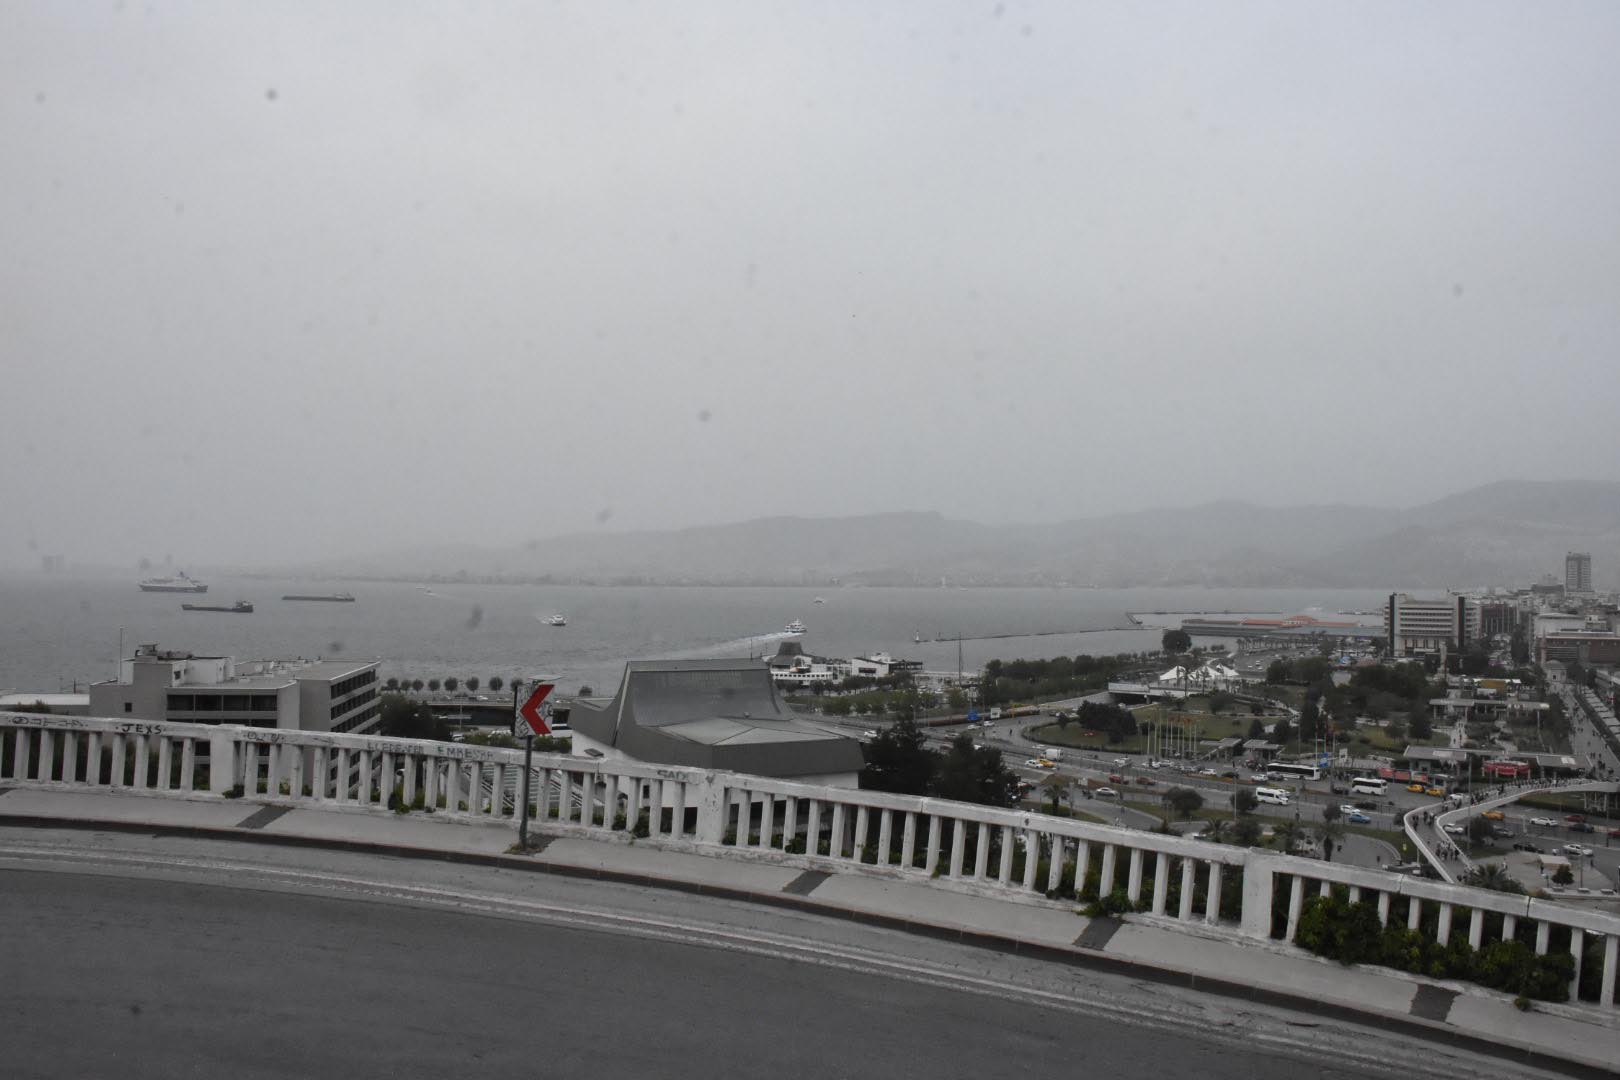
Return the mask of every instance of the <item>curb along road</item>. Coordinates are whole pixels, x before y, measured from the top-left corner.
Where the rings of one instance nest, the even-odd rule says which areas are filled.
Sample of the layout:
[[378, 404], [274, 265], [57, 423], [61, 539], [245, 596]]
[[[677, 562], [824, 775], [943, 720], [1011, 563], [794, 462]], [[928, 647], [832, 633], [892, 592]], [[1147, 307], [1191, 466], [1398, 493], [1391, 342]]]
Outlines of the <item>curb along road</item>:
[[1465, 1032], [1443, 1021], [1366, 1006], [1329, 1003], [1301, 993], [1259, 986], [1109, 954], [1102, 950], [1112, 932], [1087, 930], [1072, 945], [1060, 947], [986, 929], [973, 929], [856, 908], [792, 891], [771, 891], [705, 882], [697, 879], [543, 861], [544, 850], [556, 838], [541, 836], [530, 855], [481, 853], [380, 842], [272, 833], [251, 829], [0, 813], [0, 826], [86, 830], [267, 844], [500, 868], [654, 888], [799, 911], [1075, 967], [1092, 969], [1319, 1017], [1356, 1021], [1380, 1030], [1407, 1035], [1512, 1062], [1580, 1077], [1613, 1077], [1612, 1065], [1567, 1056], [1563, 1045], [1532, 1046]]

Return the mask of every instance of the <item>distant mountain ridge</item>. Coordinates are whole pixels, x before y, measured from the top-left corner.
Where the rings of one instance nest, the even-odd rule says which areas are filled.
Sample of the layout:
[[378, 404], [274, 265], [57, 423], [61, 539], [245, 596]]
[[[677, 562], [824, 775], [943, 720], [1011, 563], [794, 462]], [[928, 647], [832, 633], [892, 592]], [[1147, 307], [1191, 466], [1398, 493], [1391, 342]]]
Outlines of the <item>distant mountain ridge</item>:
[[1181, 509], [1158, 509], [1046, 524], [992, 526], [927, 512], [898, 512], [839, 518], [776, 517], [678, 530], [571, 534], [504, 549], [460, 545], [325, 562], [299, 570], [330, 575], [594, 583], [727, 584], [825, 584], [1090, 585], [1113, 587], [1157, 585], [1459, 588], [1530, 583], [1549, 573], [1561, 575], [1566, 550], [1591, 551], [1598, 584], [1613, 583], [1620, 560], [1620, 483], [1505, 480], [1407, 509], [1330, 505], [1278, 508], [1227, 500]]

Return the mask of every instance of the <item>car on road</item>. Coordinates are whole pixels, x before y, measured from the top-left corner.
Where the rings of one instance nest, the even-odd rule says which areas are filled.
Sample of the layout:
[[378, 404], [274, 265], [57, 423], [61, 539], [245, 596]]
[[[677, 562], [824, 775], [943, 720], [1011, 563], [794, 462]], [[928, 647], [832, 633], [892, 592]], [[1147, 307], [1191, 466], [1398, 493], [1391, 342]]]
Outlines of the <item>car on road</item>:
[[1580, 833], [1594, 833], [1597, 831], [1594, 826], [1584, 822], [1571, 823], [1568, 827], [1569, 831]]
[[1454, 835], [1460, 835], [1466, 832], [1464, 827], [1457, 823], [1445, 823], [1442, 827], [1446, 833]]
[[1127, 782], [1125, 777], [1121, 774], [1113, 773], [1108, 776], [1109, 783], [1120, 784], [1124, 784]]
[[1437, 786], [1431, 786], [1425, 789], [1425, 794], [1432, 797], [1444, 797], [1446, 793], [1445, 789]]
[[1356, 824], [1369, 824], [1373, 821], [1370, 816], [1360, 811], [1353, 811], [1344, 816], [1344, 820], [1349, 823]]
[[1109, 798], [1118, 797], [1118, 792], [1110, 787], [1105, 786], [1094, 789], [1094, 794], [1099, 797], [1105, 797]]
[[1034, 758], [1025, 760], [1025, 766], [1045, 770], [1051, 770], [1057, 767], [1055, 762], [1045, 758]]
[[1579, 857], [1592, 856], [1594, 853], [1592, 848], [1578, 844], [1566, 844], [1561, 851], [1567, 856], [1574, 856]]
[[1607, 833], [1608, 837], [1613, 838], [1620, 839], [1620, 828], [1612, 828]]
[[1154, 779], [1146, 776], [1139, 776], [1135, 778], [1135, 783], [1142, 786], [1155, 786], [1156, 782]]
[[1565, 821], [1572, 824], [1581, 824], [1586, 823], [1587, 819], [1585, 815], [1577, 813], [1573, 813], [1565, 816]]
[[1125, 757], [1120, 757], [1113, 759], [1111, 763], [1116, 767], [1123, 767], [1129, 764], [1129, 759]]
[[1407, 787], [1408, 791], [1416, 793], [1422, 793], [1427, 789], [1423, 783], [1414, 782], [1409, 784]]
[[1505, 814], [1499, 810], [1488, 810], [1483, 812], [1479, 815], [1487, 820], [1498, 821], [1505, 820]]
[[1498, 838], [1510, 838], [1516, 835], [1512, 829], [1501, 825], [1494, 825], [1491, 829], [1491, 835]]
[[878, 737], [878, 732], [873, 729], [867, 729], [862, 732], [862, 738], [871, 739]]
[[1517, 851], [1536, 853], [1541, 853], [1542, 849], [1537, 845], [1531, 842], [1525, 841], [1513, 843], [1513, 849]]
[[1549, 817], [1539, 816], [1530, 818], [1531, 825], [1543, 827], [1556, 827], [1559, 823], [1554, 819]]
[[1358, 807], [1350, 804], [1341, 804], [1338, 809], [1342, 815], [1347, 816], [1359, 812]]

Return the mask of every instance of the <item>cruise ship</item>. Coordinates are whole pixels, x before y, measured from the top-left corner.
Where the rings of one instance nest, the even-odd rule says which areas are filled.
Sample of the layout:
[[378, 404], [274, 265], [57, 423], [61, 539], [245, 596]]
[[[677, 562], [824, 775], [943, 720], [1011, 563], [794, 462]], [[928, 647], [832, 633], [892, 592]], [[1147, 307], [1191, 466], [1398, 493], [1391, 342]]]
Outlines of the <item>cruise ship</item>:
[[802, 621], [795, 619], [786, 626], [784, 632], [790, 635], [799, 635], [805, 633], [806, 628]]
[[182, 571], [176, 577], [146, 579], [139, 582], [139, 588], [143, 591], [151, 592], [196, 593], [200, 594], [208, 591], [208, 585], [192, 580]]

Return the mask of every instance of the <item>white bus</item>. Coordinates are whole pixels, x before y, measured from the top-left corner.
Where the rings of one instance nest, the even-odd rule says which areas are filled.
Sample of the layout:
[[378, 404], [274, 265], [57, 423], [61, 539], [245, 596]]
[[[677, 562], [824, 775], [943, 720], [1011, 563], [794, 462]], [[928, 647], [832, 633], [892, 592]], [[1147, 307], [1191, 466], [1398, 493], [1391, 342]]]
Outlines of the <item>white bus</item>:
[[1266, 765], [1267, 771], [1273, 779], [1293, 779], [1315, 781], [1321, 778], [1320, 768], [1316, 765], [1310, 764], [1272, 762]]
[[1254, 790], [1258, 802], [1285, 806], [1290, 804], [1290, 796], [1287, 789], [1259, 787]]
[[1387, 779], [1372, 777], [1357, 777], [1350, 780], [1350, 792], [1383, 796], [1386, 792], [1388, 784]]

